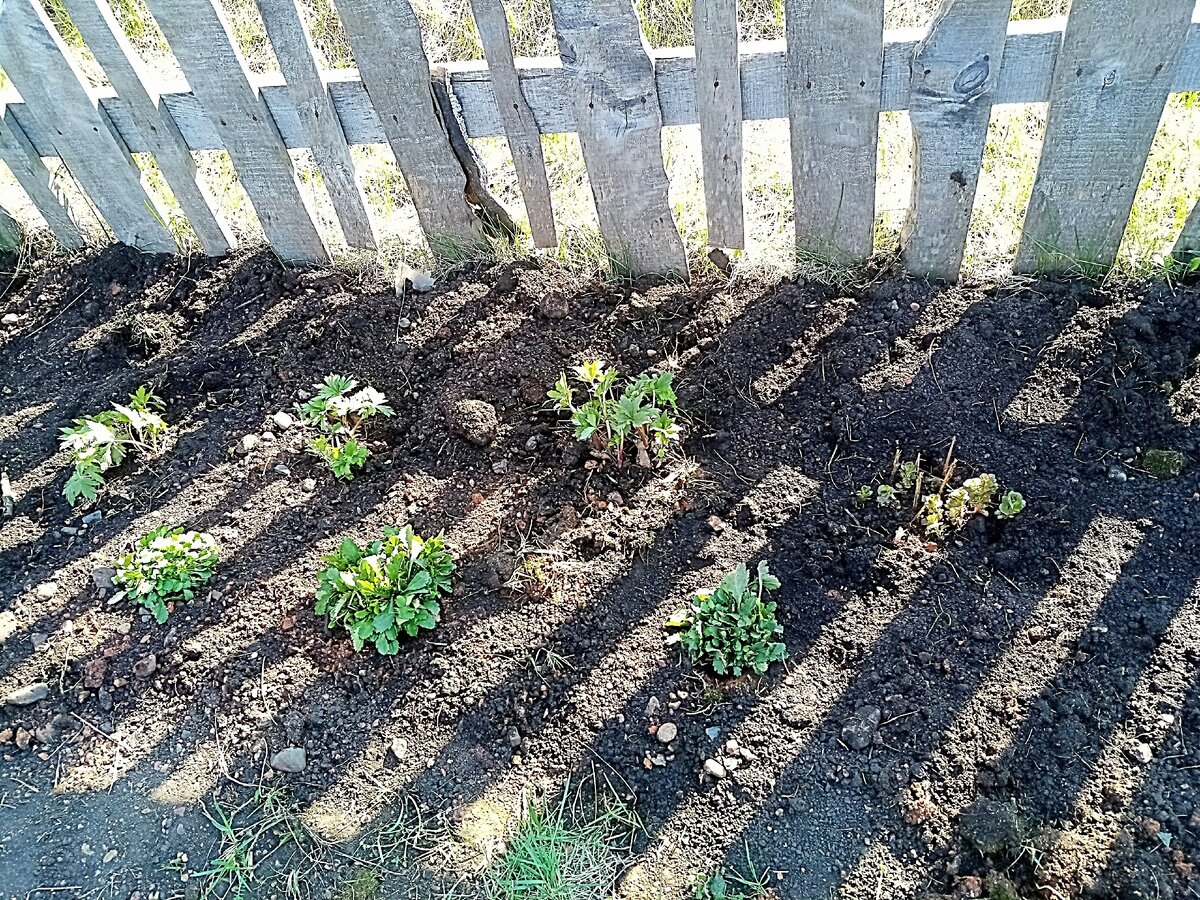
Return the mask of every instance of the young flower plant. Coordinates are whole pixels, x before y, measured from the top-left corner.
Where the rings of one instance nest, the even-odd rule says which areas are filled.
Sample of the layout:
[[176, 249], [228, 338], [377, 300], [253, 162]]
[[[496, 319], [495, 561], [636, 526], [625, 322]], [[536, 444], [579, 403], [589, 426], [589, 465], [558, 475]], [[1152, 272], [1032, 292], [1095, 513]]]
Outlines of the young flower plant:
[[331, 628], [343, 628], [349, 632], [355, 649], [360, 650], [370, 643], [381, 655], [393, 655], [398, 652], [401, 635], [416, 636], [421, 629], [434, 629], [440, 618], [440, 598], [451, 592], [451, 579], [455, 564], [440, 535], [427, 541], [415, 534], [410, 526], [385, 528], [383, 538], [361, 548], [350, 538], [345, 539], [336, 552], [325, 557], [316, 595], [316, 613], [325, 616]]
[[308, 452], [325, 460], [337, 478], [352, 481], [355, 469], [361, 469], [370, 453], [365, 443], [367, 422], [376, 415], [393, 416], [393, 411], [387, 404], [383, 394], [368, 385], [358, 390], [358, 381], [348, 376], [330, 374], [320, 383], [314, 385], [316, 394], [305, 403], [296, 405], [298, 416], [302, 424], [318, 432], [308, 440]]
[[114, 602], [127, 597], [138, 601], [149, 610], [159, 624], [167, 620], [169, 613], [168, 604], [177, 601], [189, 601], [193, 599], [196, 588], [213, 577], [219, 557], [216, 543], [210, 534], [188, 530], [163, 525], [153, 530], [138, 540], [131, 550], [116, 559], [113, 583], [121, 588], [113, 597]]
[[783, 632], [775, 617], [776, 604], [765, 599], [766, 593], [780, 587], [780, 581], [769, 573], [767, 562], [761, 561], [753, 578], [743, 563], [723, 579], [715, 591], [697, 593], [690, 606], [675, 613], [667, 623], [668, 627], [684, 628], [678, 639], [693, 661], [707, 664], [718, 674], [740, 676], [744, 671], [763, 675], [772, 662], [783, 660], [786, 656], [785, 644], [775, 639]]
[[666, 372], [654, 376], [643, 374], [627, 382], [621, 392], [617, 390], [618, 373], [596, 359], [574, 368], [575, 379], [579, 384], [585, 399], [577, 404], [576, 392], [565, 371], [548, 394], [559, 410], [570, 412], [576, 439], [587, 442], [598, 452], [614, 454], [618, 469], [625, 464], [627, 452], [633, 448], [639, 465], [648, 468], [652, 465], [650, 453], [661, 459], [672, 444], [679, 440], [680, 429], [673, 415], [677, 410], [672, 373]]
[[130, 396], [128, 405], [114, 404], [112, 409], [87, 417], [76, 419], [73, 426], [62, 428], [59, 439], [63, 448], [69, 451], [75, 469], [62, 490], [70, 506], [74, 506], [80, 497], [94, 503], [105, 482], [104, 473], [122, 463], [132, 450], [152, 455], [158, 452], [161, 438], [169, 427], [157, 413], [165, 408], [164, 402], [144, 385]]

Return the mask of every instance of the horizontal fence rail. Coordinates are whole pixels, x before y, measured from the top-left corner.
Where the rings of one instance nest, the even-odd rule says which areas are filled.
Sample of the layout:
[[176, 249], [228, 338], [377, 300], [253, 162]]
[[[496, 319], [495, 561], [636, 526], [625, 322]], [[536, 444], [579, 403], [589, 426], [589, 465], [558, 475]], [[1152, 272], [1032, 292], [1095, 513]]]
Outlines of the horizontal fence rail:
[[[210, 255], [228, 251], [231, 239], [197, 180], [188, 151], [228, 150], [272, 245], [288, 261], [321, 263], [328, 258], [283, 149], [312, 149], [350, 246], [375, 246], [346, 150], [349, 145], [390, 144], [413, 196], [419, 220], [431, 242], [476, 243], [482, 235], [461, 152], [456, 160], [446, 116], [421, 86], [431, 75], [446, 79], [467, 137], [508, 137], [536, 246], [554, 246], [555, 223], [537, 134], [579, 133], [609, 255], [625, 258], [633, 272], [681, 272], [687, 265], [669, 216], [658, 136], [661, 127], [701, 124], [711, 244], [736, 248], [744, 241], [740, 189], [741, 123], [791, 118], [798, 249], [844, 263], [869, 255], [873, 216], [875, 120], [879, 111], [911, 110], [916, 134], [916, 187], [905, 258], [917, 275], [957, 278], [987, 117], [981, 111], [1002, 104], [1050, 102], [1048, 137], [1018, 268], [1054, 271], [1077, 257], [1111, 265], [1149, 144], [1168, 93], [1200, 90], [1200, 13], [1193, 0], [1075, 0], [1070, 17], [1009, 22], [1005, 0], [961, 0], [945, 5], [930, 29], [881, 30], [882, 4], [874, 0], [787, 0], [788, 40], [736, 42], [736, 7], [732, 0], [695, 0], [700, 60], [694, 48], [646, 51], [628, 0], [553, 0], [559, 58], [513, 59], [500, 0], [473, 0], [488, 61], [429, 66], [408, 0], [343, 0], [338, 6], [361, 69], [318, 70], [294, 0], [258, 0], [285, 74], [250, 75], [214, 0], [152, 0], [150, 5], [190, 83], [150, 80], [101, 0], [72, 0], [67, 4], [114, 88], [88, 89], [39, 5], [29, 0], [5, 0], [0, 9], [0, 61], [16, 90], [0, 93], [0, 155], [62, 243], [77, 247], [82, 240], [66, 209], [48, 188], [44, 158], [62, 158], [119, 239], [156, 251], [175, 248], [135, 179], [114, 194], [100, 176], [129, 180], [132, 153], [153, 153]], [[1091, 146], [1126, 152], [1109, 188], [1096, 188], [1069, 156]], [[1087, 203], [1105, 206], [1093, 248], [1070, 243]], [[1178, 246], [1189, 250], [1197, 242], [1194, 211]], [[1128, 121], [1130, 139], [1103, 147], [1107, 135]], [[951, 221], [932, 230], [932, 217]]]

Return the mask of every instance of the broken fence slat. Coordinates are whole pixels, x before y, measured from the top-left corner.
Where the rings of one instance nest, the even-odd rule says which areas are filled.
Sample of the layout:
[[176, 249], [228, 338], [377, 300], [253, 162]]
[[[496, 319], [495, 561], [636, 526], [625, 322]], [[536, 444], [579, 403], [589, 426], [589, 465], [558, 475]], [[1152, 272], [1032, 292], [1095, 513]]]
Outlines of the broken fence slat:
[[267, 33], [288, 86], [289, 96], [322, 176], [347, 244], [360, 249], [375, 249], [376, 243], [364, 199], [355, 179], [354, 165], [342, 127], [316, 64], [315, 51], [294, 0], [257, 0]]
[[247, 69], [233, 42], [232, 35], [215, 0], [148, 0], [147, 6], [158, 23], [197, 98], [220, 137], [272, 248], [285, 262], [324, 264], [330, 260], [304, 201], [288, 152], [264, 103], [250, 83]]
[[24, 99], [32, 116], [50, 137], [54, 149], [109, 226], [117, 240], [149, 252], [176, 252], [178, 246], [156, 211], [151, 198], [142, 187], [138, 168], [89, 94], [66, 49], [41, 6], [28, 0], [7, 0], [0, 9], [0, 63]]
[[4, 208], [0, 205], [0, 250], [16, 250], [21, 247], [23, 240], [23, 230], [15, 218]]
[[646, 273], [687, 275], [687, 262], [682, 240], [675, 225], [668, 199], [668, 183], [661, 150], [662, 121], [652, 65], [631, 0], [551, 0], [551, 9], [578, 134], [606, 250], [616, 268], [637, 276]]
[[700, 126], [703, 178], [709, 246], [743, 249], [745, 241], [742, 178], [742, 92], [738, 43], [737, 0], [695, 0], [693, 11], [695, 50], [695, 84], [697, 115]]
[[949, 281], [958, 280], [985, 145], [992, 102], [1001, 64], [1012, 0], [947, 0], [914, 54], [910, 95], [910, 115], [915, 139], [913, 197], [902, 241], [905, 269], [918, 276]]
[[0, 159], [6, 163], [13, 175], [46, 222], [49, 229], [63, 246], [69, 249], [77, 249], [85, 245], [84, 237], [64, 204], [55, 193], [52, 187], [52, 174], [39, 156], [21, 128], [11, 117], [0, 114]]
[[1107, 271], [1115, 261], [1153, 138], [1162, 115], [1195, 6], [1195, 0], [1074, 0], [1054, 71], [1050, 95], [1046, 135], [1016, 260], [1017, 271], [1054, 273]]

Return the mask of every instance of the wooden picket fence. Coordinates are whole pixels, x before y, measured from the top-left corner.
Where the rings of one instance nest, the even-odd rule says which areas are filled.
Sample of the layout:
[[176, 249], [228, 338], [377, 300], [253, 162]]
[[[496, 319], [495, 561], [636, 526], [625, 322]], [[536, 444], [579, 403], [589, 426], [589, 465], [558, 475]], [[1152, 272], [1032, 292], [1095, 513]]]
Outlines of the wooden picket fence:
[[[634, 273], [687, 273], [685, 250], [671, 214], [661, 144], [663, 125], [699, 124], [709, 245], [734, 249], [744, 245], [743, 121], [789, 118], [797, 250], [838, 264], [860, 261], [872, 253], [879, 112], [908, 109], [915, 137], [914, 191], [903, 241], [904, 264], [915, 274], [954, 281], [959, 272], [993, 104], [1048, 102], [1047, 131], [1016, 260], [1019, 272], [1109, 268], [1116, 257], [1147, 157], [1169, 93], [1200, 90], [1200, 13], [1195, 0], [1074, 0], [1067, 18], [1010, 23], [1011, 0], [947, 0], [927, 31], [884, 33], [882, 0], [785, 0], [786, 40], [738, 43], [737, 0], [695, 0], [695, 48], [649, 51], [631, 0], [550, 0], [561, 58], [516, 61], [501, 0], [471, 0], [487, 62], [431, 67], [409, 0], [336, 0], [358, 69], [321, 72], [295, 0], [256, 0], [282, 73], [264, 77], [249, 73], [216, 0], [146, 0], [191, 88], [156, 83], [103, 0], [62, 0], [112, 88], [90, 90], [38, 0], [0, 0], [0, 64], [22, 98], [7, 97], [0, 120], [0, 155], [62, 244], [79, 247], [84, 238], [51, 187], [45, 158], [59, 158], [118, 240], [152, 252], [175, 252], [178, 246], [145, 189], [131, 152], [152, 154], [206, 254], [225, 255], [235, 241], [198, 179], [193, 151], [226, 149], [272, 248], [289, 263], [318, 264], [330, 259], [286, 151], [310, 148], [348, 245], [369, 249], [376, 244], [348, 147], [387, 142], [407, 183], [421, 227], [435, 251], [483, 243], [487, 205], [475, 188], [463, 137], [506, 136], [536, 246], [554, 247], [558, 234], [539, 134], [577, 132], [607, 252]], [[1193, 209], [1176, 250], [1200, 252], [1200, 210]], [[0, 232], [16, 226], [2, 213]]]

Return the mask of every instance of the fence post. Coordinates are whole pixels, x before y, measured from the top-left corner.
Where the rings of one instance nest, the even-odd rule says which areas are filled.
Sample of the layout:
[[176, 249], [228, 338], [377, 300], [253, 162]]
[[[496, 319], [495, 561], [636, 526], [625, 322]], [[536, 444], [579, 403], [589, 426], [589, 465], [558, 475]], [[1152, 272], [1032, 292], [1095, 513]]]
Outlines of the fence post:
[[23, 241], [23, 231], [20, 225], [5, 208], [0, 207], [0, 250], [19, 250]]
[[1051, 86], [1046, 135], [1016, 261], [1017, 271], [1055, 273], [1078, 271], [1091, 275], [1108, 270], [1114, 263], [1136, 194], [1138, 184], [1174, 78], [1176, 61], [1187, 35], [1196, 0], [1073, 0]]
[[742, 172], [743, 153], [742, 96], [738, 36], [738, 0], [695, 0], [693, 11], [695, 51], [695, 85], [697, 113], [700, 127], [703, 176], [709, 246], [725, 248], [743, 248], [745, 243]]
[[1200, 256], [1200, 201], [1197, 201], [1192, 210], [1176, 243], [1172, 252], [1174, 256], [1179, 257]]
[[0, 107], [0, 159], [6, 163], [16, 179], [46, 222], [49, 229], [63, 246], [69, 249], [77, 249], [85, 245], [83, 236], [64, 205], [55, 194], [51, 186], [52, 176], [17, 122]]
[[653, 66], [631, 0], [550, 0], [555, 30], [576, 118], [576, 126], [606, 250], [615, 269], [638, 275], [649, 273], [687, 275], [686, 255], [668, 203], [668, 183], [661, 150], [662, 117], [656, 90]]

